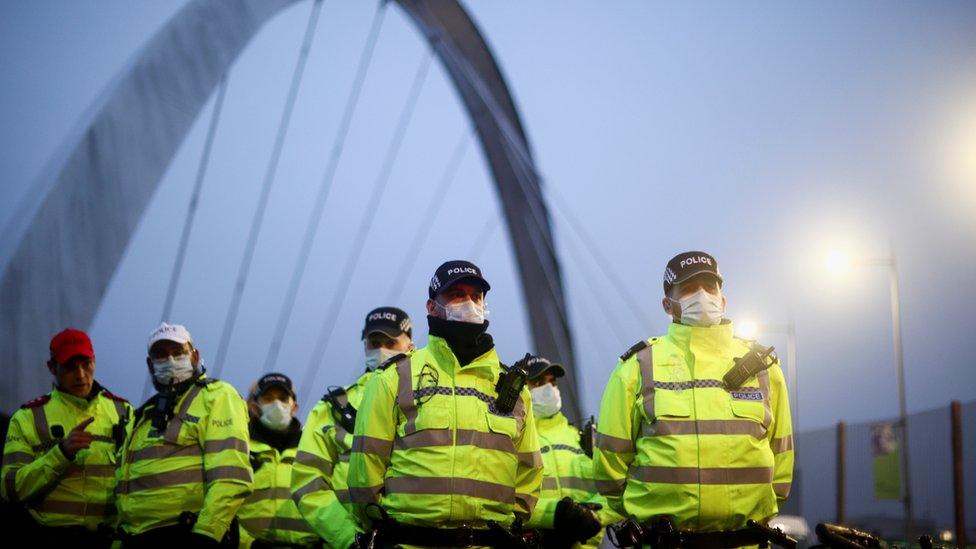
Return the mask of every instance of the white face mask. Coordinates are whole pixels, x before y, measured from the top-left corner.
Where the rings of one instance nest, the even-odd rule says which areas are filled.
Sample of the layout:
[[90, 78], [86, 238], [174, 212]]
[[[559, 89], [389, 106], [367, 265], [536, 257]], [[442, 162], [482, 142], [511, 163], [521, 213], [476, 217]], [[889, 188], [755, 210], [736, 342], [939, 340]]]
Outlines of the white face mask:
[[550, 383], [549, 383], [530, 389], [533, 407], [533, 414], [535, 417], [546, 418], [552, 416], [561, 410], [561, 396], [558, 387]]
[[369, 349], [365, 351], [365, 357], [366, 369], [371, 372], [376, 370], [380, 365], [385, 363], [388, 360], [399, 353], [399, 351], [383, 348], [377, 348], [375, 349]]
[[154, 377], [157, 384], [164, 386], [168, 386], [179, 383], [191, 378], [194, 374], [194, 370], [189, 353], [174, 358], [171, 356], [161, 360], [153, 360]]
[[450, 303], [446, 305], [442, 305], [436, 302], [434, 303], [445, 311], [446, 320], [478, 324], [483, 324], [488, 313], [484, 304], [477, 304], [473, 301], [469, 300], [465, 300], [459, 303]]
[[260, 418], [260, 422], [269, 429], [275, 431], [283, 431], [287, 429], [291, 423], [292, 418], [290, 405], [279, 400], [275, 400], [271, 402], [260, 406], [262, 413]]
[[705, 327], [720, 324], [725, 312], [722, 297], [706, 292], [703, 288], [677, 301], [680, 311], [680, 316], [677, 321], [688, 326]]

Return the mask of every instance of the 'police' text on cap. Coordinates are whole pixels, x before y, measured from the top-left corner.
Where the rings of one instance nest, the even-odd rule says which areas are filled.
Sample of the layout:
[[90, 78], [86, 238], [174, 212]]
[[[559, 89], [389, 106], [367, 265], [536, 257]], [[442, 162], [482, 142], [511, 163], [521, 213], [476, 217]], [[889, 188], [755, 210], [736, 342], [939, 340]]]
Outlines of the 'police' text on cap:
[[433, 299], [452, 285], [457, 282], [462, 280], [466, 280], [481, 287], [485, 294], [490, 290], [490, 286], [483, 276], [481, 269], [472, 263], [464, 260], [452, 260], [444, 263], [436, 270], [431, 280], [429, 288], [429, 297]]
[[400, 309], [395, 307], [378, 307], [367, 314], [361, 338], [365, 339], [370, 333], [379, 332], [391, 338], [395, 338], [405, 333], [409, 338], [412, 334], [412, 323], [407, 313]]
[[669, 293], [673, 287], [695, 276], [703, 273], [713, 275], [718, 281], [720, 286], [724, 281], [720, 273], [717, 262], [714, 257], [707, 253], [699, 251], [689, 251], [674, 256], [667, 264], [664, 274], [663, 286], [665, 294]]

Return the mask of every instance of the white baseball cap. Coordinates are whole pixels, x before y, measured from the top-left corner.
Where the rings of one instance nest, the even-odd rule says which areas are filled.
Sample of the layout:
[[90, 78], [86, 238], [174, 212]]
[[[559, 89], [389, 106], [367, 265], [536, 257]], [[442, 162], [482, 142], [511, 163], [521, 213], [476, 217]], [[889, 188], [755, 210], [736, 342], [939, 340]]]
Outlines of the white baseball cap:
[[148, 350], [157, 342], [163, 340], [172, 341], [181, 344], [192, 343], [192, 337], [188, 330], [183, 325], [175, 324], [170, 324], [163, 322], [151, 333], [148, 344]]

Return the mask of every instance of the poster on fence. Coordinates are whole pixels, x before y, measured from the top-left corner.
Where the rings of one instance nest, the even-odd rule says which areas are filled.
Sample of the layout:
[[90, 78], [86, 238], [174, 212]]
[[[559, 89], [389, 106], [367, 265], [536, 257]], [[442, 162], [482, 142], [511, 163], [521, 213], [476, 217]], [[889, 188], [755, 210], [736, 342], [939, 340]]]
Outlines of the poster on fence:
[[872, 449], [875, 499], [880, 500], [899, 500], [901, 495], [900, 446], [895, 425], [891, 423], [877, 423], [871, 425]]

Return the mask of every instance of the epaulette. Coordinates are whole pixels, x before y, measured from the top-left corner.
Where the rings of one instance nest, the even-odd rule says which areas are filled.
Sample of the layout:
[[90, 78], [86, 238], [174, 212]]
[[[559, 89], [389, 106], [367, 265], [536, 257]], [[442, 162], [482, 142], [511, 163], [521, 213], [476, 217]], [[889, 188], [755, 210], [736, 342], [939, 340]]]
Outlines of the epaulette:
[[402, 359], [411, 356], [406, 353], [399, 353], [388, 359], [379, 365], [377, 369], [378, 371], [382, 371], [389, 367], [389, 366], [398, 362]]
[[48, 393], [25, 403], [20, 406], [21, 409], [25, 409], [41, 407], [50, 401], [51, 397]]
[[101, 392], [102, 395], [112, 400], [124, 403], [129, 403], [129, 401], [123, 397], [119, 396], [104, 388], [103, 388]]
[[632, 346], [619, 357], [622, 362], [627, 360], [643, 349], [651, 345], [655, 342], [657, 338], [652, 338], [651, 343], [646, 340], [642, 340], [636, 343]]

